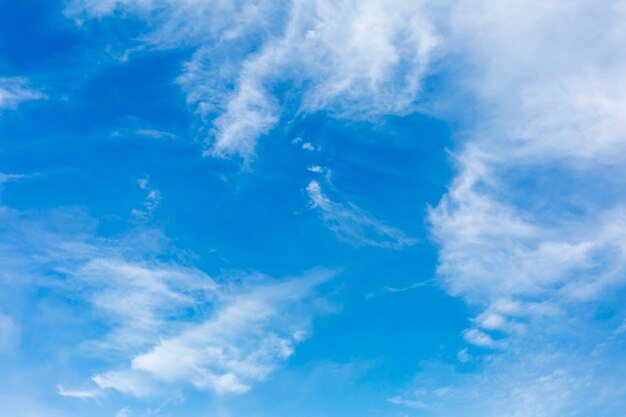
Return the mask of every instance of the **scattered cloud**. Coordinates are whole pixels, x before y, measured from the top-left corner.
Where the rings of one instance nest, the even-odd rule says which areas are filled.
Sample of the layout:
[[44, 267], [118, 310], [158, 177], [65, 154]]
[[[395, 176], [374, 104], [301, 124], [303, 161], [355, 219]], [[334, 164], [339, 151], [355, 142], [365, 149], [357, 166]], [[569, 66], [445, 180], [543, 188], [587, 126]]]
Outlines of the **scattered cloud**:
[[58, 394], [61, 396], [75, 398], [83, 400], [88, 399], [95, 400], [101, 396], [103, 392], [92, 390], [67, 390], [59, 384], [57, 387]]
[[135, 130], [135, 134], [141, 136], [149, 137], [157, 139], [165, 138], [172, 139], [176, 137], [173, 133], [168, 132], [154, 129], [147, 129], [143, 128], [145, 129], [139, 129]]
[[27, 79], [20, 77], [0, 77], [0, 110], [5, 109], [13, 109], [22, 102], [26, 101], [37, 100], [45, 98], [45, 95], [31, 88]]
[[[475, 70], [459, 75], [478, 104], [480, 121], [469, 125], [467, 143], [455, 154], [458, 173], [447, 194], [430, 214], [434, 235], [440, 244], [440, 277], [449, 292], [485, 307], [485, 313], [475, 323], [478, 328], [465, 335], [485, 335], [489, 330], [521, 334], [524, 323], [532, 318], [554, 316], [568, 303], [595, 300], [626, 282], [626, 245], [622, 237], [626, 223], [626, 201], [621, 196], [623, 169], [619, 159], [626, 153], [626, 138], [623, 133], [624, 110], [622, 97], [626, 91], [626, 56], [620, 43], [626, 34], [621, 23], [625, 12], [618, 2], [611, 2], [599, 10], [587, 2], [545, 4], [533, 1], [520, 1], [505, 7], [493, 1], [485, 0], [477, 4], [464, 2], [452, 9], [451, 47], [464, 48], [467, 59], [476, 64]], [[604, 24], [601, 30], [587, 31], [591, 11]], [[580, 193], [598, 181], [603, 182], [603, 189], [593, 194]], [[579, 66], [581, 53], [588, 57]]]
[[396, 396], [388, 399], [389, 402], [397, 405], [401, 405], [413, 408], [422, 409], [427, 408], [427, 405], [423, 401], [414, 399], [407, 399], [400, 396]]
[[248, 391], [251, 383], [263, 380], [282, 362], [294, 352], [295, 346], [301, 339], [302, 330], [307, 328], [311, 313], [301, 303], [311, 296], [314, 287], [330, 279], [335, 272], [328, 270], [314, 270], [302, 276], [287, 281], [250, 286], [246, 285], [236, 291], [232, 288], [219, 292], [214, 311], [208, 317], [183, 324], [182, 329], [169, 337], [163, 336], [149, 348], [133, 356], [129, 368], [96, 376], [94, 380], [102, 387], [110, 388], [140, 396], [144, 395], [144, 379], [168, 383], [192, 384], [199, 389], [209, 389], [219, 393], [240, 393]]
[[131, 213], [134, 217], [144, 220], [150, 218], [155, 210], [157, 210], [160, 205], [161, 201], [161, 194], [159, 190], [150, 186], [149, 179], [146, 177], [141, 179], [137, 182], [139, 186], [142, 190], [146, 190], [147, 194], [144, 200], [142, 209], [133, 209]]
[[385, 291], [392, 293], [404, 292], [407, 291], [428, 286], [431, 286], [436, 284], [436, 279], [431, 279], [423, 281], [404, 287], [401, 287], [401, 288], [385, 286]]
[[[431, 401], [413, 396], [392, 397], [391, 402], [400, 405], [433, 404], [433, 413], [490, 416], [551, 416], [602, 408], [594, 403], [583, 405], [595, 392], [612, 401], [624, 397], [613, 371], [605, 369], [611, 355], [589, 348], [581, 352], [571, 350], [580, 340], [566, 335], [575, 327], [598, 329], [592, 318], [573, 316], [599, 299], [608, 310], [626, 281], [626, 202], [624, 195], [626, 140], [626, 38], [624, 1], [560, 1], [521, 0], [503, 3], [496, 0], [445, 2], [433, 8], [427, 2], [366, 0], [266, 2], [258, 1], [207, 2], [198, 0], [74, 0], [67, 3], [66, 14], [80, 20], [121, 12], [141, 17], [150, 29], [140, 39], [147, 48], [187, 47], [196, 51], [177, 81], [205, 126], [211, 155], [253, 157], [258, 138], [271, 132], [287, 114], [304, 115], [321, 111], [332, 117], [359, 120], [412, 113], [423, 96], [430, 100], [428, 111], [463, 128], [453, 153], [456, 175], [446, 194], [429, 213], [433, 236], [439, 246], [439, 282], [451, 295], [462, 297], [477, 313], [462, 335], [470, 346], [458, 353], [459, 362], [480, 362], [477, 348], [491, 350], [478, 373], [452, 373], [457, 382], [447, 405], [433, 400], [450, 381], [426, 391]], [[277, 366], [294, 346], [293, 329], [274, 320], [293, 307], [288, 299], [263, 299], [263, 288], [281, 283], [237, 287], [237, 297], [223, 291], [221, 284], [192, 269], [160, 262], [140, 262], [115, 253], [84, 258], [63, 271], [80, 270], [88, 285], [103, 285], [91, 301], [95, 309], [109, 309], [107, 296], [131, 297], [137, 311], [109, 311], [121, 324], [137, 313], [135, 326], [117, 324], [105, 342], [113, 346], [134, 346], [128, 365], [93, 378], [100, 386], [144, 396], [146, 385], [188, 380], [197, 387], [223, 392], [242, 392]], [[316, 180], [306, 188], [312, 206], [338, 238], [356, 246], [402, 248], [415, 242], [354, 204], [331, 200]], [[27, 99], [39, 98], [22, 79], [1, 79], [0, 108], [10, 108]], [[164, 319], [206, 304], [218, 309], [172, 330]], [[442, 92], [423, 92], [424, 78], [436, 70]], [[230, 319], [246, 338], [239, 340], [222, 329]], [[139, 291], [115, 276], [139, 277], [136, 284], [145, 297], [132, 298]], [[261, 323], [242, 315], [240, 303], [249, 303]], [[173, 367], [168, 359], [182, 351], [187, 361]], [[144, 212], [158, 205], [158, 194], [149, 194]], [[305, 150], [315, 150], [315, 145], [297, 138], [293, 141]], [[120, 294], [101, 282], [111, 274]], [[614, 334], [624, 321], [622, 317], [609, 333]], [[215, 346], [206, 334], [224, 342]], [[484, 405], [485, 392], [494, 400]], [[197, 280], [213, 287], [200, 289]]]
[[[470, 346], [459, 353], [458, 361], [478, 367], [473, 372], [451, 370], [449, 380], [459, 392], [445, 404], [432, 400], [434, 415], [501, 416], [613, 415], [623, 405], [623, 390], [617, 381], [620, 370], [610, 368], [620, 354], [618, 341], [609, 349], [600, 347], [621, 319], [604, 321], [581, 312], [594, 310], [599, 302], [605, 309], [619, 309], [613, 295], [622, 291], [626, 282], [625, 212], [623, 157], [626, 153], [623, 98], [626, 91], [626, 54], [621, 45], [626, 36], [623, 2], [611, 1], [600, 7], [588, 1], [562, 2], [518, 1], [505, 4], [490, 0], [461, 2], [450, 8], [450, 24], [444, 42], [452, 64], [467, 63], [466, 71], [445, 70], [455, 90], [442, 107], [463, 125], [463, 141], [452, 154], [457, 173], [445, 196], [429, 215], [434, 237], [439, 245], [439, 275], [441, 284], [450, 294], [464, 298], [477, 313], [463, 336]], [[467, 98], [473, 101], [471, 113], [466, 110]], [[574, 334], [581, 328], [588, 329], [584, 336]], [[594, 402], [599, 394], [605, 403]], [[488, 395], [488, 404], [480, 403]], [[487, 354], [476, 348], [487, 348]]]
[[464, 339], [469, 343], [476, 346], [487, 348], [492, 348], [496, 346], [496, 342], [487, 334], [477, 329], [474, 328], [466, 330], [463, 334]]
[[560, 347], [547, 345], [522, 348], [484, 357], [471, 365], [479, 367], [480, 373], [435, 362], [422, 363], [422, 370], [415, 378], [413, 391], [398, 397], [397, 405], [408, 407], [415, 401], [423, 404], [422, 415], [429, 417], [440, 417], [452, 415], [461, 415], [469, 417], [530, 416], [549, 417], [563, 415], [619, 415], [624, 405], [624, 387], [619, 382], [624, 371], [622, 363], [606, 363], [598, 354], [604, 349], [603, 355], [617, 353], [618, 341], [609, 346], [584, 348], [566, 352]]
[[[73, 212], [57, 218], [48, 214], [46, 220], [30, 218], [34, 215], [3, 208], [0, 213], [4, 221], [14, 217], [8, 230], [2, 230], [2, 257], [11, 261], [3, 264], [2, 279], [10, 280], [13, 274], [28, 278], [31, 288], [44, 288], [61, 296], [85, 303], [85, 320], [105, 332], [84, 340], [70, 352], [77, 361], [86, 353], [91, 358], [106, 358], [107, 367], [90, 376], [96, 387], [87, 389], [66, 389], [64, 384], [58, 387], [58, 395], [83, 399], [96, 399], [108, 389], [140, 398], [150, 397], [188, 386], [221, 394], [246, 392], [281, 366], [310, 332], [311, 321], [315, 316], [329, 311], [328, 304], [320, 297], [318, 287], [336, 276], [337, 270], [325, 268], [314, 269], [294, 277], [276, 279], [256, 273], [230, 272], [213, 278], [193, 267], [179, 262], [160, 232], [141, 229], [134, 234], [105, 238], [94, 237], [88, 230], [76, 230], [82, 219]], [[17, 338], [18, 327], [10, 317], [2, 315], [0, 319], [0, 341], [3, 346]], [[24, 277], [13, 285], [26, 285]], [[74, 226], [54, 229], [59, 224]]]
[[386, 225], [359, 207], [351, 203], [344, 204], [332, 201], [322, 192], [321, 185], [314, 180], [309, 183], [306, 190], [310, 199], [311, 207], [320, 210], [322, 219], [326, 224], [337, 236], [341, 240], [356, 246], [371, 246], [385, 248], [398, 249], [415, 244], [416, 240], [407, 236], [401, 231]]
[[135, 14], [145, 19], [153, 29], [142, 38], [146, 46], [158, 48], [192, 46], [198, 49], [179, 79], [189, 103], [195, 107], [200, 116], [212, 122], [210, 154], [221, 156], [239, 155], [248, 158], [253, 157], [255, 145], [259, 137], [270, 132], [289, 109], [282, 93], [274, 93], [276, 86], [294, 86], [293, 90], [300, 98], [296, 112], [305, 113], [326, 111], [338, 118], [367, 119], [388, 114], [405, 114], [413, 110], [422, 88], [422, 82], [439, 44], [439, 38], [427, 16], [429, 12], [422, 1], [396, 1], [393, 8], [378, 0], [329, 2], [325, 0], [279, 2], [241, 1], [213, 4], [197, 1], [163, 0], [114, 0], [102, 2], [87, 0], [74, 0], [67, 3], [66, 14], [78, 20], [101, 17], [119, 11]]

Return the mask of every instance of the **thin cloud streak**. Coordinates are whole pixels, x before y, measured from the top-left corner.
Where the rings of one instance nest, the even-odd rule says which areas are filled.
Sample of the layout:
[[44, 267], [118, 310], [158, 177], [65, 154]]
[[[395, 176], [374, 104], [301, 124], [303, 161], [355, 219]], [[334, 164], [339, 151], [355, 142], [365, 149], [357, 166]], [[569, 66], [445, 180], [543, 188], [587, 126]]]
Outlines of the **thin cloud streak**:
[[402, 231], [386, 225], [352, 203], [343, 204], [332, 201], [323, 193], [320, 184], [314, 180], [309, 183], [306, 190], [310, 199], [311, 207], [321, 211], [321, 217], [329, 229], [333, 231], [339, 239], [355, 246], [369, 246], [394, 249], [401, 249], [415, 244], [416, 240], [405, 235]]

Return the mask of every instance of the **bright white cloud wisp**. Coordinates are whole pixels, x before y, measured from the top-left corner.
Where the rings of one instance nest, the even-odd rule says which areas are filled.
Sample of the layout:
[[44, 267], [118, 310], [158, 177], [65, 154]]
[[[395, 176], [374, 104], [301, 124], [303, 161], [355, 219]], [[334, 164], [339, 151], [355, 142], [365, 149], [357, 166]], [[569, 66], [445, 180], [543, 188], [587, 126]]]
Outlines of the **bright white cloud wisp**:
[[398, 249], [415, 244], [416, 240], [405, 235], [401, 230], [388, 226], [357, 206], [349, 202], [345, 204], [332, 201], [323, 193], [321, 186], [317, 181], [313, 180], [309, 184], [306, 189], [312, 208], [320, 210], [322, 220], [326, 223], [327, 227], [335, 233], [339, 239], [356, 246], [368, 246]]

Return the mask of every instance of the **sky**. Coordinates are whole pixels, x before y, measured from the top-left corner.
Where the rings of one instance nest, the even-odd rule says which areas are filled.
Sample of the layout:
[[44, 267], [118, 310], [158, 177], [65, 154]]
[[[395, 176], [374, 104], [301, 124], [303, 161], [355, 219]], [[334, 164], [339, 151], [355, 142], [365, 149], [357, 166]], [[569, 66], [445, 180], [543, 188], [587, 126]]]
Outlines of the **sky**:
[[626, 0], [541, 0], [0, 0], [0, 415], [16, 417], [501, 417], [626, 417], [626, 47]]

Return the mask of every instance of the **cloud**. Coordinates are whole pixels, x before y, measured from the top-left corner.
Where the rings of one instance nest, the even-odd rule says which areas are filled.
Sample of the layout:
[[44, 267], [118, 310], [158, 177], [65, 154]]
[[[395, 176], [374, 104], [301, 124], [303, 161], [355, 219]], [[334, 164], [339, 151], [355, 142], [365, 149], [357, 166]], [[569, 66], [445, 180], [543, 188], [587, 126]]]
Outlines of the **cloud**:
[[393, 403], [401, 407], [413, 407], [414, 402], [421, 407], [420, 415], [431, 417], [461, 415], [469, 417], [530, 416], [547, 417], [565, 415], [620, 415], [623, 411], [625, 390], [619, 382], [624, 369], [620, 361], [605, 363], [605, 357], [619, 357], [619, 341], [612, 341], [607, 345], [589, 346], [571, 351], [565, 351], [562, 346], [538, 345], [485, 357], [478, 363], [472, 364], [472, 368], [478, 367], [479, 372], [435, 362], [423, 362], [422, 370], [415, 378], [410, 390], [395, 397]]
[[415, 244], [415, 240], [405, 235], [402, 231], [386, 225], [368, 213], [352, 203], [343, 204], [332, 201], [323, 193], [320, 184], [314, 180], [309, 183], [306, 190], [310, 199], [311, 207], [320, 210], [322, 219], [326, 224], [337, 236], [341, 240], [356, 246], [372, 246], [376, 247], [398, 249]]
[[157, 210], [160, 205], [161, 201], [161, 194], [159, 190], [150, 186], [149, 178], [145, 177], [140, 179], [137, 183], [141, 189], [146, 191], [147, 194], [144, 200], [142, 209], [132, 209], [131, 214], [136, 218], [145, 220], [150, 218], [155, 210]]
[[496, 342], [487, 334], [477, 329], [467, 329], [463, 334], [464, 339], [469, 343], [479, 347], [492, 348], [496, 346]]
[[[576, 398], [591, 398], [590, 380], [604, 386], [610, 399], [619, 397], [613, 372], [599, 371], [620, 354], [602, 352], [588, 365], [583, 359], [595, 351], [573, 352], [571, 347], [587, 340], [566, 336], [577, 326], [594, 332], [604, 325], [619, 328], [622, 316], [615, 323], [577, 314], [600, 305], [621, 315], [612, 294], [621, 294], [626, 278], [626, 207], [625, 190], [626, 120], [626, 7], [623, 1], [610, 0], [600, 5], [593, 1], [488, 0], [433, 3], [414, 1], [364, 1], [220, 2], [170, 0], [74, 1], [67, 10], [82, 16], [101, 16], [119, 11], [141, 15], [151, 29], [142, 39], [149, 48], [193, 47], [196, 51], [178, 80], [189, 102], [207, 126], [211, 155], [253, 157], [258, 138], [272, 131], [287, 114], [300, 116], [322, 111], [333, 117], [366, 121], [388, 114], [404, 115], [421, 108], [460, 127], [452, 154], [456, 174], [446, 194], [428, 215], [439, 250], [438, 274], [442, 286], [453, 296], [462, 297], [476, 313], [463, 336], [470, 345], [462, 356], [468, 360], [482, 357], [472, 350], [488, 348], [490, 360], [467, 380], [453, 372], [461, 391], [476, 400], [468, 415], [563, 415], [573, 409], [586, 410]], [[312, 205], [339, 238], [357, 246], [404, 247], [413, 241], [353, 204], [331, 200], [315, 180], [306, 188]], [[436, 71], [437, 81], [427, 92], [423, 90], [424, 78]], [[497, 393], [490, 405], [481, 404], [486, 393]], [[139, 360], [138, 365], [174, 379]], [[558, 345], [551, 354], [543, 354], [547, 345]], [[468, 405], [462, 394], [454, 401]], [[414, 401], [410, 396], [397, 401]]]
[[57, 386], [58, 393], [60, 396], [67, 397], [75, 398], [83, 400], [86, 399], [90, 399], [97, 400], [102, 394], [102, 392], [93, 390], [66, 390], [60, 385]]
[[224, 277], [222, 285], [195, 269], [156, 263], [132, 263], [120, 258], [97, 257], [62, 271], [72, 277], [74, 282], [110, 330], [103, 339], [91, 341], [86, 345], [91, 351], [114, 352], [130, 358], [128, 366], [97, 374], [92, 378], [101, 389], [112, 389], [138, 397], [154, 395], [168, 385], [192, 385], [199, 389], [206, 389], [221, 393], [245, 393], [254, 382], [262, 381], [292, 354], [303, 330], [307, 330], [310, 318], [316, 310], [313, 306], [307, 307], [306, 301], [314, 296], [314, 288], [332, 277], [335, 271], [319, 269], [289, 280], [275, 281], [260, 275], [236, 278], [244, 281], [239, 286]]
[[307, 142], [302, 145], [302, 149], [308, 151], [314, 151], [317, 149], [309, 142]]
[[[414, 110], [423, 82], [440, 40], [427, 16], [427, 10], [422, 1], [395, 1], [393, 7], [378, 0], [329, 2], [325, 0], [278, 2], [241, 1], [210, 3], [199, 1], [165, 0], [125, 0], [98, 2], [86, 0], [69, 1], [65, 14], [82, 19], [106, 15], [121, 11], [142, 16], [153, 29], [143, 37], [146, 46], [160, 48], [194, 46], [196, 53], [178, 80], [190, 104], [194, 106], [201, 117], [212, 122], [210, 154], [222, 156], [239, 155], [248, 159], [254, 155], [255, 145], [259, 137], [270, 132], [278, 123], [285, 112], [307, 113], [325, 111], [339, 118], [366, 120], [387, 114], [405, 114]], [[296, 109], [285, 96], [298, 95]], [[290, 94], [279, 91], [286, 88]]]
[[144, 128], [142, 129], [138, 129], [134, 132], [136, 135], [148, 137], [156, 139], [160, 139], [165, 138], [172, 139], [176, 137], [177, 136], [172, 133], [168, 132], [154, 129], [148, 129]]
[[[476, 4], [463, 2], [451, 12], [450, 48], [463, 49], [464, 58], [476, 66], [467, 74], [457, 74], [476, 101], [479, 123], [469, 123], [466, 143], [456, 156], [458, 174], [446, 196], [430, 215], [434, 234], [441, 245], [439, 271], [448, 290], [486, 308], [500, 318], [500, 329], [511, 329], [510, 321], [554, 313], [565, 303], [590, 301], [623, 284], [626, 260], [623, 236], [626, 202], [621, 195], [623, 170], [621, 160], [626, 150], [624, 123], [626, 88], [626, 54], [620, 44], [626, 35], [621, 23], [626, 12], [620, 2], [610, 2], [600, 9], [587, 2], [545, 4], [533, 1], [518, 1], [504, 7], [496, 2], [486, 0]], [[604, 23], [590, 32], [590, 15]]]
[[37, 100], [45, 98], [45, 95], [29, 87], [29, 83], [25, 78], [19, 77], [0, 77], [0, 110], [5, 109], [14, 109], [21, 103], [25, 101]]
[[[310, 331], [312, 319], [330, 309], [317, 288], [338, 274], [334, 269], [318, 268], [293, 277], [275, 279], [258, 273], [234, 271], [214, 278], [180, 260], [180, 254], [159, 231], [140, 228], [124, 235], [105, 238], [94, 236], [90, 227], [95, 220], [74, 213], [46, 213], [40, 218], [36, 214], [1, 207], [0, 216], [8, 227], [0, 230], [3, 284], [8, 294], [16, 286], [43, 288], [62, 299], [74, 300], [82, 305], [82, 319], [97, 331], [69, 350], [72, 359], [79, 362], [86, 357], [103, 359], [106, 364], [92, 375], [84, 375], [85, 380], [92, 379], [95, 388], [74, 390], [58, 386], [59, 395], [84, 399], [96, 398], [108, 389], [140, 398], [151, 398], [189, 387], [221, 394], [245, 392], [266, 379], [288, 359]], [[13, 342], [18, 326], [9, 316], [0, 316], [0, 343]]]
[[166, 383], [192, 384], [199, 389], [209, 389], [219, 393], [241, 393], [249, 390], [253, 382], [263, 380], [294, 352], [295, 346], [301, 339], [301, 331], [307, 328], [311, 313], [304, 303], [312, 294], [314, 287], [330, 279], [335, 272], [328, 270], [313, 270], [300, 277], [276, 283], [268, 282], [238, 289], [232, 288], [220, 291], [212, 314], [205, 318], [184, 324], [177, 333], [167, 336], [161, 336], [153, 345], [134, 356], [128, 369], [99, 374], [93, 379], [104, 388], [110, 388], [140, 396], [147, 394], [139, 390], [145, 386], [141, 381], [145, 379]]
[[[463, 127], [462, 143], [452, 154], [457, 173], [447, 193], [429, 215], [433, 234], [439, 245], [439, 278], [446, 291], [467, 301], [477, 314], [463, 336], [470, 345], [459, 358], [482, 364], [467, 379], [463, 371], [451, 371], [449, 379], [460, 392], [431, 415], [449, 415], [461, 410], [467, 416], [553, 416], [569, 414], [608, 415], [623, 413], [623, 391], [617, 382], [620, 371], [610, 367], [623, 352], [618, 341], [610, 342], [611, 350], [602, 347], [622, 318], [605, 319], [592, 315], [597, 307], [620, 310], [614, 294], [622, 294], [626, 278], [624, 173], [623, 157], [626, 153], [626, 138], [624, 134], [626, 55], [621, 45], [626, 36], [623, 22], [626, 12], [623, 2], [611, 1], [599, 8], [591, 2], [543, 2], [527, 0], [506, 3], [487, 0], [460, 3], [450, 8], [450, 21], [444, 42], [452, 65], [467, 64], [464, 71], [446, 68], [451, 96], [445, 97], [444, 114], [456, 118]], [[490, 396], [489, 404], [480, 405], [479, 397]], [[598, 394], [603, 396], [604, 404], [595, 403]], [[573, 334], [584, 327], [585, 335]], [[472, 110], [468, 112], [466, 102], [470, 99]], [[488, 348], [488, 355], [475, 348]]]
[[[421, 89], [421, 82], [438, 41], [428, 21], [422, 18], [423, 12], [420, 2], [399, 2], [393, 7], [387, 7], [380, 1], [345, 1], [337, 2], [315, 1], [294, 1], [290, 6], [284, 32], [262, 45], [259, 53], [247, 56], [236, 80], [237, 89], [227, 97], [227, 110], [218, 117], [214, 149], [221, 151], [226, 145], [231, 153], [250, 155], [258, 137], [269, 132], [277, 123], [286, 104], [279, 105], [279, 99], [269, 92], [276, 83], [308, 86], [297, 90], [300, 96], [299, 113], [326, 111], [340, 118], [365, 119], [382, 115], [407, 113], [412, 109]], [[239, 131], [240, 120], [250, 120], [243, 131]]]
[[413, 408], [422, 409], [427, 408], [427, 406], [423, 401], [412, 399], [407, 399], [400, 396], [396, 396], [388, 399], [389, 402], [397, 405], [401, 405]]

